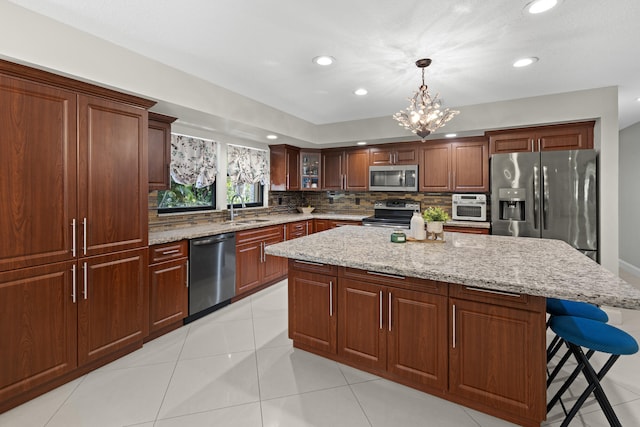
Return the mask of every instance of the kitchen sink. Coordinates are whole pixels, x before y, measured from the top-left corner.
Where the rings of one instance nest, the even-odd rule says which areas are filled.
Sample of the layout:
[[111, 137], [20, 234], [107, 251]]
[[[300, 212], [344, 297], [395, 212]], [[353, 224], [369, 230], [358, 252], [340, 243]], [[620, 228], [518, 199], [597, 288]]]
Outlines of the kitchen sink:
[[260, 223], [268, 222], [271, 220], [267, 219], [248, 219], [244, 220], [240, 220], [226, 221], [225, 224], [228, 225], [248, 225]]

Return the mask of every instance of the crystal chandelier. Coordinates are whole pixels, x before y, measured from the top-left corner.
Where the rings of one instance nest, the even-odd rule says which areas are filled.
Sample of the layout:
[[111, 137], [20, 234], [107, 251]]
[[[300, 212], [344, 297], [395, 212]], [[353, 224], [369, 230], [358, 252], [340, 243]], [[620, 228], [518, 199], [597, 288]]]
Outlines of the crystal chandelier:
[[441, 111], [441, 104], [438, 98], [439, 94], [432, 98], [428, 91], [424, 78], [425, 70], [431, 63], [431, 58], [416, 60], [416, 66], [422, 69], [422, 84], [419, 89], [412, 98], [409, 98], [410, 105], [404, 110], [394, 114], [393, 118], [398, 121], [400, 125], [421, 137], [423, 142], [427, 136], [442, 126], [460, 112], [447, 108]]

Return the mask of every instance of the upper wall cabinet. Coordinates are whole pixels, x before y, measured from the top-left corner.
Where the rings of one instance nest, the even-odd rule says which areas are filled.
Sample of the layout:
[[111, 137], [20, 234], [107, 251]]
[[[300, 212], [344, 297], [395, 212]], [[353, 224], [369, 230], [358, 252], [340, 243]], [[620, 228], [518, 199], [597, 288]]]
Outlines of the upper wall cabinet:
[[171, 136], [171, 125], [177, 118], [164, 115], [152, 112], [148, 112], [148, 173], [149, 191], [170, 189]]
[[300, 148], [282, 144], [284, 145], [270, 145], [270, 189], [273, 191], [295, 191], [301, 189], [300, 180]]
[[413, 143], [403, 143], [399, 144], [390, 144], [379, 146], [369, 148], [369, 163], [371, 166], [382, 165], [418, 164], [418, 147]]
[[423, 192], [488, 192], [489, 180], [488, 144], [485, 137], [472, 137], [453, 140], [443, 140], [427, 141], [419, 149], [420, 162], [419, 164], [420, 184], [419, 190]]
[[526, 128], [491, 131], [485, 133], [489, 138], [490, 154], [561, 150], [592, 149], [594, 144], [593, 139], [594, 121]]
[[351, 149], [349, 150], [323, 150], [321, 164], [322, 171], [321, 175], [322, 183], [322, 189], [327, 190], [366, 191], [368, 188], [369, 149]]

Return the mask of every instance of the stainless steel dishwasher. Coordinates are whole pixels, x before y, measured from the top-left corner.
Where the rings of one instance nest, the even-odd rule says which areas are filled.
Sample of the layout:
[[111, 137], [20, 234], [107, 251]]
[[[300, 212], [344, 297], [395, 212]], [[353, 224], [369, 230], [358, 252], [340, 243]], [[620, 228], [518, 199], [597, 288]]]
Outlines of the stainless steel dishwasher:
[[189, 316], [185, 319], [185, 323], [195, 320], [225, 305], [230, 303], [231, 298], [235, 296], [235, 233], [232, 232], [190, 240], [189, 251]]

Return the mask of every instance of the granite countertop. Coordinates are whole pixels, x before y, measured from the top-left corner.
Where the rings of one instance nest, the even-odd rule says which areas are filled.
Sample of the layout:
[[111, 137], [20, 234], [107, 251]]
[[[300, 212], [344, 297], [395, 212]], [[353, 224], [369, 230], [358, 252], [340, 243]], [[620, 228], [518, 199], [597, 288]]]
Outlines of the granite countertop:
[[267, 254], [315, 262], [465, 285], [538, 296], [561, 298], [630, 309], [640, 309], [640, 291], [564, 242], [557, 240], [445, 232], [445, 243], [408, 242], [403, 244], [390, 243], [391, 230], [382, 228], [347, 226], [268, 246], [264, 249]]
[[[315, 219], [349, 220], [356, 221], [360, 221], [369, 215], [352, 215], [329, 213], [322, 213], [318, 214], [286, 214], [268, 215], [252, 218], [238, 218], [232, 223], [228, 221], [222, 222], [214, 222], [207, 224], [161, 231], [149, 232], [149, 245], [159, 244], [225, 233], [298, 221]], [[253, 222], [243, 223], [243, 221], [254, 221], [258, 220], [261, 222]]]

